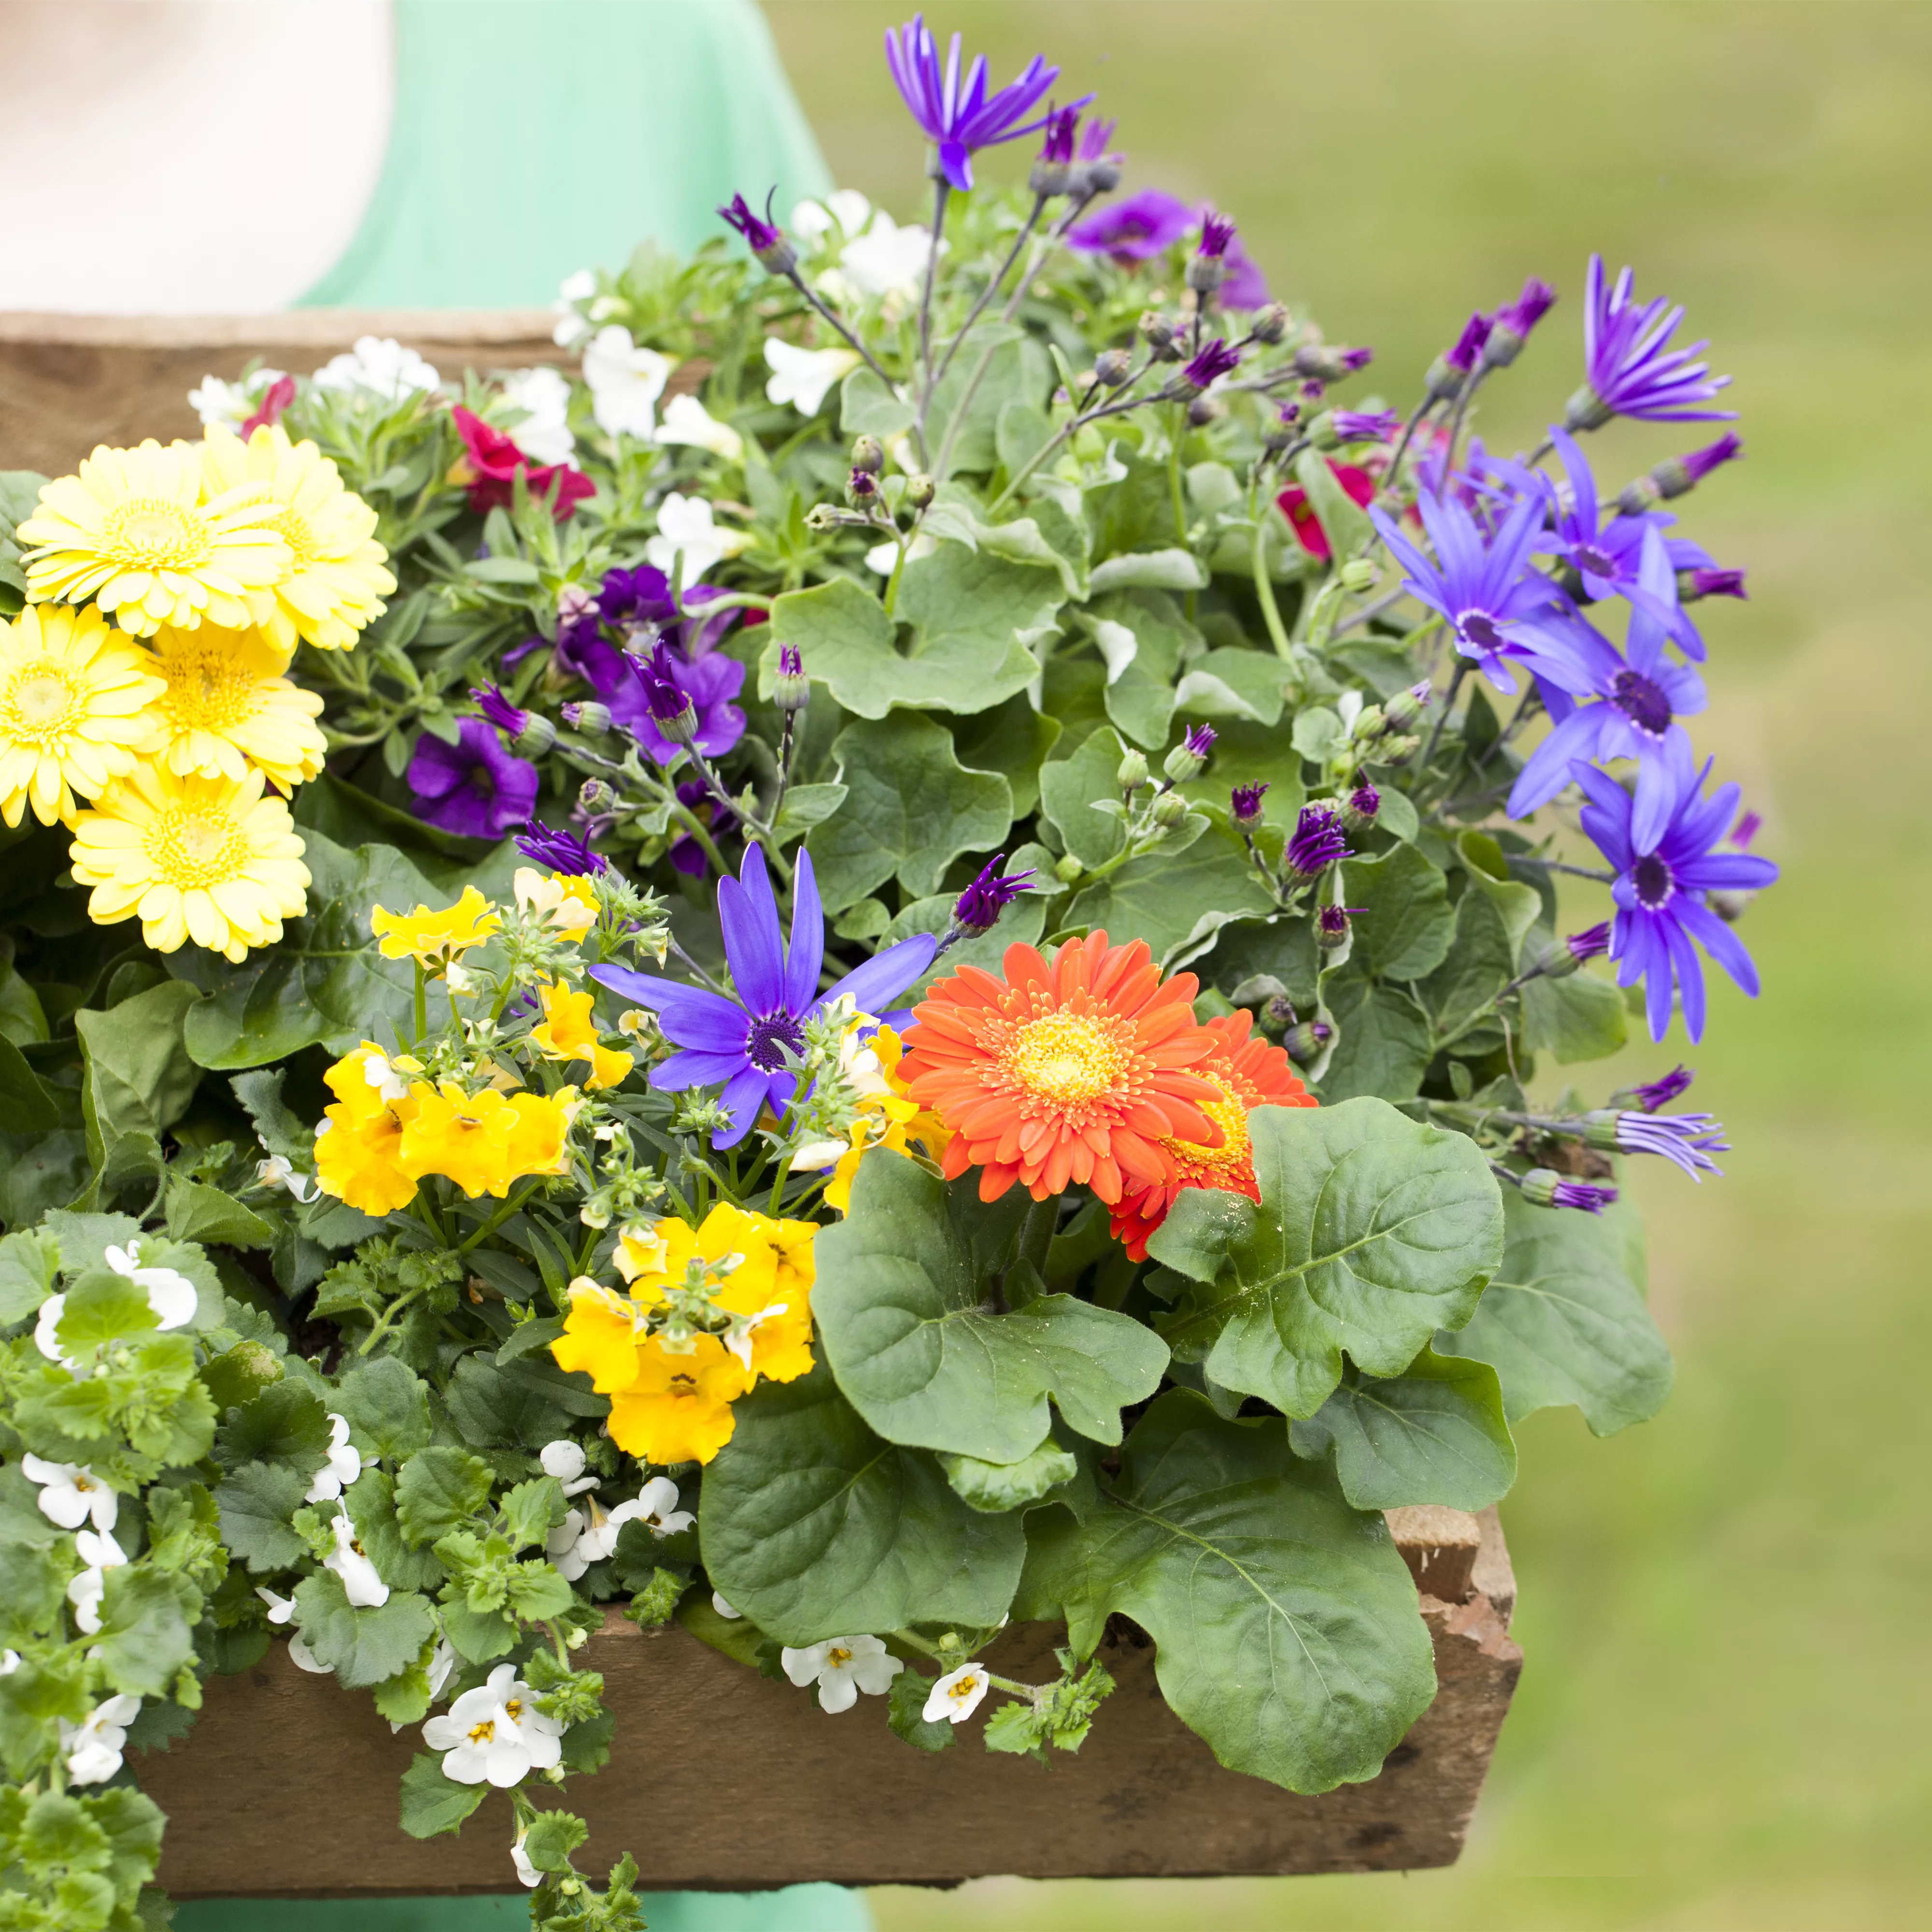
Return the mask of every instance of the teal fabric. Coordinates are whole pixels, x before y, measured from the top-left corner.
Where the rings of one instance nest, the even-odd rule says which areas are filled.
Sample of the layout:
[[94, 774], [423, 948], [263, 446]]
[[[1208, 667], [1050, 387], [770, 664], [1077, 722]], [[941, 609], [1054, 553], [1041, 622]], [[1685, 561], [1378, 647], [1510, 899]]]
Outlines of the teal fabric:
[[[529, 1924], [526, 1899], [520, 1896], [496, 1898], [304, 1900], [231, 1899], [184, 1902], [177, 1907], [174, 1932], [520, 1932]], [[861, 1895], [832, 1886], [814, 1884], [754, 1894], [692, 1893], [644, 1894], [641, 1903], [650, 1932], [871, 1932], [872, 1917]]]
[[565, 277], [585, 267], [619, 267], [646, 236], [682, 253], [722, 231], [714, 210], [738, 191], [760, 205], [775, 184], [781, 210], [832, 185], [809, 128], [787, 82], [763, 16], [752, 0], [392, 0], [396, 54], [395, 99], [386, 158], [371, 204], [345, 255], [304, 299], [304, 304], [384, 308], [518, 308], [549, 303]]

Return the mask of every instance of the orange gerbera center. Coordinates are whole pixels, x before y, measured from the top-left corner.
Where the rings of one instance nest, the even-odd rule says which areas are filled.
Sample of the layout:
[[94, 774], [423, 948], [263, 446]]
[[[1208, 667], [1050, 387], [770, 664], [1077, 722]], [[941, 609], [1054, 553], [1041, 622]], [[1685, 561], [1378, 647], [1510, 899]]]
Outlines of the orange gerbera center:
[[1251, 1145], [1246, 1125], [1247, 1108], [1232, 1082], [1212, 1064], [1202, 1069], [1204, 1075], [1217, 1088], [1220, 1098], [1203, 1103], [1202, 1110], [1221, 1130], [1221, 1144], [1213, 1147], [1179, 1138], [1166, 1143], [1174, 1154], [1184, 1180], [1191, 1169], [1210, 1173], [1243, 1167], [1249, 1162]]

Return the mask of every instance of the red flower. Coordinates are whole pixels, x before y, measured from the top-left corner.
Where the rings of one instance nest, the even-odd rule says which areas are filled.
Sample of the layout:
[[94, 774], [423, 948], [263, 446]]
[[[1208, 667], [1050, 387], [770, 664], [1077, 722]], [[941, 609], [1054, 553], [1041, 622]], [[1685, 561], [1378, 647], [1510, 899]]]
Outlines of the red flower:
[[1216, 1046], [1213, 1055], [1190, 1070], [1214, 1084], [1220, 1096], [1202, 1108], [1222, 1132], [1220, 1144], [1210, 1147], [1176, 1138], [1163, 1138], [1159, 1144], [1174, 1164], [1172, 1180], [1127, 1187], [1111, 1211], [1111, 1229], [1135, 1262], [1145, 1258], [1148, 1238], [1160, 1226], [1184, 1188], [1207, 1187], [1239, 1192], [1253, 1200], [1260, 1200], [1246, 1123], [1249, 1112], [1256, 1106], [1310, 1107], [1317, 1104], [1294, 1074], [1283, 1050], [1264, 1040], [1249, 1038], [1251, 1016], [1245, 1011], [1210, 1018], [1204, 1023]]
[[465, 447], [466, 456], [452, 471], [450, 480], [467, 485], [469, 506], [478, 514], [512, 504], [514, 478], [522, 473], [531, 496], [551, 499], [557, 520], [568, 520], [578, 502], [596, 494], [591, 478], [570, 465], [534, 466], [509, 436], [491, 427], [466, 407], [453, 406], [452, 414]]
[[265, 393], [256, 411], [244, 421], [239, 433], [242, 441], [248, 442], [258, 427], [277, 425], [282, 415], [296, 399], [296, 387], [293, 377], [284, 374], [271, 384]]
[[[1276, 501], [1304, 549], [1316, 559], [1326, 562], [1332, 556], [1332, 546], [1310, 502], [1306, 492], [1300, 484], [1292, 484], [1281, 492]], [[1376, 493], [1376, 478], [1366, 470], [1329, 460], [1329, 467], [1347, 496], [1358, 506], [1367, 506]]]

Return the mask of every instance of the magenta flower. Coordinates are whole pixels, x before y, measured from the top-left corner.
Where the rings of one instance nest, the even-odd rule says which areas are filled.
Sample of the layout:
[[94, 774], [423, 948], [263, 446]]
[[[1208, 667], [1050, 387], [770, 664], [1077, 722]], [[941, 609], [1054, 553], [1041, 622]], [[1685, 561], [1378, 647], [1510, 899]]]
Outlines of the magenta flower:
[[418, 739], [407, 774], [416, 817], [444, 830], [472, 838], [497, 838], [530, 818], [539, 786], [537, 766], [507, 752], [490, 723], [473, 716], [460, 720], [459, 741], [453, 745], [427, 731]]
[[1634, 300], [1634, 271], [1626, 266], [1606, 292], [1601, 256], [1593, 255], [1588, 267], [1585, 315], [1586, 382], [1567, 405], [1565, 427], [1573, 430], [1595, 429], [1618, 415], [1651, 422], [1732, 420], [1738, 412], [1706, 407], [1731, 381], [1730, 376], [1710, 377], [1706, 364], [1693, 360], [1708, 344], [1702, 340], [1681, 350], [1669, 346], [1684, 312], [1681, 305], [1668, 309], [1662, 297], [1640, 306]]
[[1074, 224], [1065, 237], [1067, 245], [1077, 252], [1108, 254], [1123, 266], [1160, 256], [1180, 240], [1192, 225], [1196, 218], [1186, 203], [1161, 190], [1149, 188]]
[[682, 746], [661, 728], [681, 716], [687, 704], [696, 717], [691, 740], [698, 752], [713, 760], [730, 751], [742, 737], [746, 722], [742, 712], [734, 701], [743, 685], [746, 668], [735, 659], [717, 652], [693, 660], [660, 643], [649, 661], [630, 655], [625, 658], [632, 675], [608, 700], [614, 718], [631, 731], [640, 747], [659, 766], [670, 764]]

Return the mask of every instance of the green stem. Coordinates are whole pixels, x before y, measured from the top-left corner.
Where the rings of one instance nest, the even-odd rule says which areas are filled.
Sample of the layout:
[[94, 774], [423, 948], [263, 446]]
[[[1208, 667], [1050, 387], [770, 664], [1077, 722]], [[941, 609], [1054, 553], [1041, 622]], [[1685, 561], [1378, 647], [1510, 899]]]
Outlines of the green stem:
[[419, 1288], [407, 1292], [385, 1310], [357, 1352], [359, 1356], [368, 1356], [382, 1336], [394, 1326], [398, 1318], [426, 1291]]
[[534, 1178], [522, 1191], [508, 1196], [491, 1215], [459, 1244], [456, 1252], [465, 1255], [517, 1213], [542, 1183]]
[[420, 1047], [427, 1035], [427, 995], [425, 974], [421, 960], [415, 961], [414, 1010], [414, 1044]]
[[1187, 546], [1187, 536], [1180, 470], [1180, 448], [1184, 427], [1184, 405], [1173, 405], [1170, 420], [1170, 446], [1168, 467], [1170, 495], [1176, 528], [1177, 541], [1184, 549]]
[[1267, 565], [1264, 512], [1256, 518], [1252, 547], [1252, 568], [1257, 595], [1268, 633], [1279, 656], [1286, 661], [1292, 658], [1292, 646], [1280, 611]]
[[790, 1174], [793, 1156], [788, 1152], [780, 1159], [766, 1211], [766, 1219], [775, 1219], [778, 1217], [784, 1190]]

